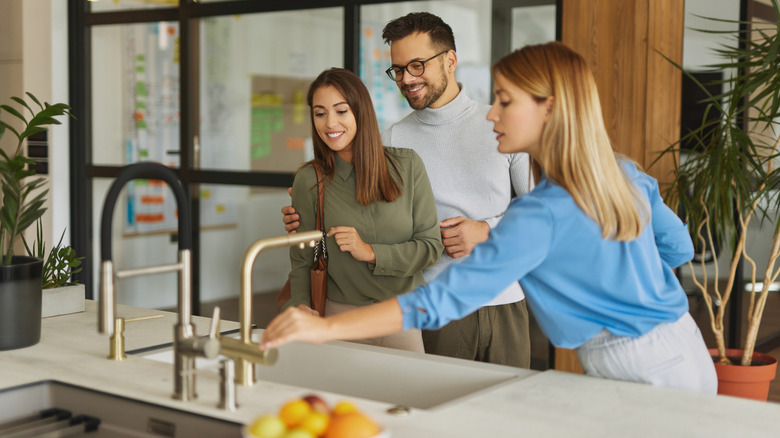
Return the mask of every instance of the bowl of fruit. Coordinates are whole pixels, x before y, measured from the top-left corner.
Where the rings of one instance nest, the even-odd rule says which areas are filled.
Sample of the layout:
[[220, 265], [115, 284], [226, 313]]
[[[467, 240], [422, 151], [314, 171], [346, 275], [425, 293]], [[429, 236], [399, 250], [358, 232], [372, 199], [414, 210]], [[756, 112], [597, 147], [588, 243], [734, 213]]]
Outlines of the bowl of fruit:
[[280, 407], [277, 413], [260, 415], [251, 423], [245, 426], [242, 430], [244, 438], [389, 438], [389, 432], [383, 430], [374, 420], [364, 413], [353, 403], [347, 400], [342, 400], [331, 406], [319, 396], [312, 394], [299, 398], [289, 400]]

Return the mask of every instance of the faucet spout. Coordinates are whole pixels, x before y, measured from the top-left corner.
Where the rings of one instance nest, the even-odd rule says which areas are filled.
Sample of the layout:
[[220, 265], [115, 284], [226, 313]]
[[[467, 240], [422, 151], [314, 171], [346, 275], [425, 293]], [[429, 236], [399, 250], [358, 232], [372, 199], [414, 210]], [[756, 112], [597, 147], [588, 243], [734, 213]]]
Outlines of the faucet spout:
[[[184, 190], [175, 172], [162, 164], [150, 162], [140, 162], [124, 167], [112, 184], [106, 197], [101, 218], [101, 265], [99, 293], [100, 304], [98, 322], [98, 332], [113, 335], [116, 312], [114, 280], [119, 278], [168, 272], [178, 272], [178, 320], [174, 330], [174, 398], [186, 400], [196, 398], [194, 364], [196, 356], [204, 356], [213, 357], [218, 353], [219, 345], [216, 340], [199, 340], [195, 335], [191, 317], [191, 232], [190, 211]], [[111, 258], [111, 236], [114, 207], [121, 190], [128, 181], [137, 178], [145, 178], [161, 180], [167, 183], [175, 195], [178, 213], [178, 263], [166, 265], [115, 271]]]
[[[179, 303], [179, 323], [189, 324], [191, 319], [190, 274], [191, 225], [190, 212], [184, 190], [175, 172], [162, 164], [150, 162], [140, 162], [124, 167], [110, 187], [105, 200], [101, 217], [100, 249], [101, 257], [99, 293], [100, 302], [98, 332], [113, 335], [115, 312], [114, 270], [112, 260], [112, 241], [111, 236], [113, 214], [116, 202], [124, 185], [131, 180], [143, 177], [165, 181], [174, 193], [176, 199], [178, 212], [178, 234], [179, 264], [173, 266], [171, 270], [180, 270]], [[138, 270], [137, 275], [148, 273], [142, 270]]]
[[[240, 342], [257, 350], [257, 346], [253, 344], [251, 340], [252, 320], [251, 316], [252, 304], [252, 292], [251, 281], [253, 264], [260, 253], [268, 249], [299, 245], [302, 249], [304, 245], [314, 246], [323, 236], [321, 231], [315, 230], [262, 239], [253, 243], [246, 252], [242, 263], [241, 272], [239, 312], [240, 334]], [[259, 362], [242, 353], [243, 348], [231, 345], [229, 349], [238, 351], [234, 356], [224, 350], [222, 354], [236, 357], [236, 379], [239, 384], [249, 386], [255, 383], [254, 369], [249, 362]], [[276, 353], [266, 352], [266, 356], [273, 354], [272, 362], [275, 362]], [[222, 344], [225, 350], [226, 345]]]

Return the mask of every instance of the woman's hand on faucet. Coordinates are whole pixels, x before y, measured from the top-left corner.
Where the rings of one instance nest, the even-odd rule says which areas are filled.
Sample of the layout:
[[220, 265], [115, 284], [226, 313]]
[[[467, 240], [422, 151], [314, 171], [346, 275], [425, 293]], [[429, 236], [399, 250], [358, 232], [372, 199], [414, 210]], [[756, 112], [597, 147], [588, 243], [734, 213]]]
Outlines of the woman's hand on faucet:
[[326, 319], [315, 315], [317, 311], [301, 309], [302, 305], [296, 308], [289, 308], [273, 319], [264, 332], [260, 344], [261, 350], [265, 350], [278, 347], [295, 341], [317, 344], [332, 340], [326, 336], [328, 323]]
[[403, 313], [396, 297], [381, 302], [323, 318], [314, 316], [307, 312], [298, 308], [289, 308], [273, 319], [264, 332], [260, 344], [261, 351], [278, 347], [293, 342], [302, 342], [318, 344], [334, 340], [352, 340], [383, 336], [403, 330]]
[[371, 263], [376, 263], [376, 257], [373, 249], [371, 245], [366, 243], [362, 240], [354, 227], [338, 226], [330, 229], [327, 234], [328, 237], [333, 236], [336, 243], [339, 247], [340, 251], [345, 252], [349, 252], [355, 260]]

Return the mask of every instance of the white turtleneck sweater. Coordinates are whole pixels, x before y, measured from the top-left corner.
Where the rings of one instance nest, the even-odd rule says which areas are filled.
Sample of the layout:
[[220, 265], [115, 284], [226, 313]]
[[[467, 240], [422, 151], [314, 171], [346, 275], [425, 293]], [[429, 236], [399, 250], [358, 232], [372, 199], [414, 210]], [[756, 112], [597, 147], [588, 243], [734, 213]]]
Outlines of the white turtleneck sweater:
[[[516, 195], [522, 195], [530, 191], [531, 186], [528, 154], [523, 153], [515, 154], [503, 154], [498, 152], [492, 123], [485, 119], [490, 106], [476, 102], [467, 96], [460, 84], [461, 92], [451, 102], [440, 108], [416, 110], [383, 132], [382, 137], [384, 145], [412, 149], [423, 159], [431, 184], [440, 221], [458, 216], [485, 222], [492, 228], [500, 221], [509, 205], [513, 188]], [[519, 284], [515, 283], [486, 305], [503, 305], [521, 300], [525, 297]], [[463, 261], [466, 257], [454, 259], [444, 253], [438, 264], [424, 271], [424, 279], [429, 283], [449, 265]]]

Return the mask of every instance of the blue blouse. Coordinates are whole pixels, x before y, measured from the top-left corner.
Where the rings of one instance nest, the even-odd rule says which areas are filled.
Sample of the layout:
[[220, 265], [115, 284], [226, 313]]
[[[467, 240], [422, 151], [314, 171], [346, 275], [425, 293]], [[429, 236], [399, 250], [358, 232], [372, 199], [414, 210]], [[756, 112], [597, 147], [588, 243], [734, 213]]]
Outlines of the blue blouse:
[[631, 163], [623, 162], [623, 170], [647, 200], [652, 214], [650, 223], [636, 240], [625, 242], [603, 239], [599, 226], [580, 209], [566, 190], [545, 178], [531, 193], [512, 201], [502, 221], [492, 230], [487, 241], [475, 247], [470, 257], [461, 264], [451, 266], [430, 283], [398, 297], [403, 313], [404, 328], [435, 329], [471, 313], [505, 289], [511, 282], [520, 281], [532, 310], [545, 334], [556, 347], [576, 348], [605, 328], [615, 336], [639, 337], [661, 323], [675, 321], [688, 310], [688, 300], [672, 270], [693, 258], [693, 246], [685, 224], [663, 203], [656, 180], [640, 171]]

